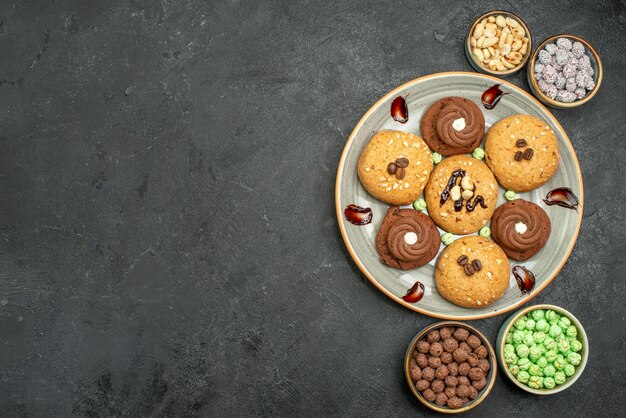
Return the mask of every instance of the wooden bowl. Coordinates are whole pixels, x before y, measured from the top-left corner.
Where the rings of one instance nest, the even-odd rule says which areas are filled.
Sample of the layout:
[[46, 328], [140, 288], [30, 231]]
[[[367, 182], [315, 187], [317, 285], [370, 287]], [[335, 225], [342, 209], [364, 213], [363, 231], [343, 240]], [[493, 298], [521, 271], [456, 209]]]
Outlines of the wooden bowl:
[[[486, 13], [477, 18], [471, 26], [468, 33], [465, 44], [465, 50], [467, 58], [474, 69], [479, 72], [492, 75], [499, 77], [505, 77], [521, 70], [527, 63], [532, 51], [532, 35], [526, 23], [518, 16], [510, 12], [499, 10], [494, 10]], [[528, 38], [528, 42], [527, 51], [522, 60], [516, 67], [505, 71], [493, 71], [486, 67], [484, 64], [477, 61], [472, 53], [471, 40], [473, 34], [476, 27], [482, 20], [494, 15], [501, 15], [515, 19], [524, 29]]]
[[[411, 391], [418, 400], [429, 408], [435, 411], [448, 414], [455, 414], [465, 412], [477, 406], [488, 396], [494, 385], [497, 373], [497, 365], [496, 356], [493, 348], [486, 337], [479, 331], [475, 328], [462, 322], [454, 321], [443, 321], [432, 324], [421, 330], [413, 339], [409, 345], [405, 355], [404, 369], [407, 382]], [[415, 348], [418, 341], [426, 336], [430, 331], [448, 326], [458, 328], [460, 327], [466, 329], [480, 338], [483, 345], [487, 348], [488, 352], [487, 358], [491, 366], [486, 378], [488, 383], [482, 390], [478, 392], [478, 396], [460, 408], [456, 409], [452, 409], [445, 406], [440, 406], [425, 399], [421, 393], [416, 388], [410, 376], [410, 364], [411, 356]]]
[[[595, 49], [585, 40], [578, 36], [570, 34], [560, 34], [551, 37], [543, 41], [532, 54], [528, 68], [527, 77], [530, 88], [534, 95], [543, 103], [551, 107], [564, 109], [577, 107], [587, 102], [593, 98], [599, 89], [603, 76], [603, 67], [599, 56]], [[579, 42], [583, 44], [586, 50], [585, 54], [590, 58], [592, 68], [594, 69], [594, 74], [593, 78], [595, 83], [594, 89], [588, 92], [586, 96], [582, 99], [569, 103], [560, 102], [545, 95], [539, 88], [537, 80], [534, 75], [534, 69], [538, 54], [548, 43], [554, 42], [559, 38], [567, 38], [574, 42]]]

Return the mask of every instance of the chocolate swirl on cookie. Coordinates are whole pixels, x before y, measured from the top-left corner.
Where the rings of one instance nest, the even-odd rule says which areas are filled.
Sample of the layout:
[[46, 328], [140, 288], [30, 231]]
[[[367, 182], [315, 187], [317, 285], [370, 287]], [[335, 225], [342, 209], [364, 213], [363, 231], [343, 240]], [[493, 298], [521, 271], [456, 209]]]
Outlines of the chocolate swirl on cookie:
[[[437, 238], [435, 231], [430, 225], [420, 221], [416, 218], [400, 218], [394, 222], [387, 234], [387, 244], [390, 251], [397, 259], [404, 261], [414, 261], [422, 259], [430, 253], [432, 240]], [[410, 236], [406, 237], [407, 233]]]
[[493, 239], [503, 248], [509, 257], [518, 260], [526, 260], [535, 254], [545, 245], [551, 229], [550, 221], [543, 209], [531, 202], [519, 199], [507, 203], [497, 208], [493, 215], [491, 227], [492, 235]]
[[[477, 107], [461, 106], [451, 103], [446, 106], [440, 111], [436, 123], [436, 129], [441, 141], [452, 147], [471, 147], [479, 134], [481, 137], [484, 130], [484, 127], [481, 122], [482, 118], [480, 111]], [[465, 127], [458, 131], [453, 126], [454, 121], [463, 118]]]

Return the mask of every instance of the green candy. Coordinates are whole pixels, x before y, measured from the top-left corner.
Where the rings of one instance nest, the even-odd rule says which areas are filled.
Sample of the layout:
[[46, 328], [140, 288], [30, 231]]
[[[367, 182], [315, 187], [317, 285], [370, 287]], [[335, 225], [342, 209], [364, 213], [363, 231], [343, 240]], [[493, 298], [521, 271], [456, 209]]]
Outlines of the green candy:
[[441, 236], [441, 240], [444, 245], [447, 246], [453, 243], [454, 241], [453, 234], [446, 232]]
[[548, 362], [546, 358], [544, 357], [539, 357], [536, 362], [536, 365], [543, 369], [548, 365]]
[[556, 384], [559, 385], [565, 383], [566, 379], [566, 377], [564, 373], [559, 371], [554, 374], [554, 379]]
[[528, 370], [528, 373], [532, 376], [541, 376], [543, 375], [542, 370], [540, 367], [535, 364], [531, 364], [531, 365]]
[[525, 321], [526, 317], [522, 317], [515, 321], [514, 326], [517, 330], [521, 330], [520, 331], [525, 329]]
[[484, 150], [480, 148], [476, 148], [472, 153], [472, 156], [477, 159], [483, 159], [485, 156], [485, 152]]
[[532, 318], [536, 321], [540, 321], [539, 320], [544, 318], [545, 314], [544, 310], [539, 309], [534, 311], [531, 314]]
[[544, 376], [552, 377], [555, 375], [556, 371], [555, 367], [554, 366], [549, 364], [543, 368], [543, 372]]
[[544, 341], [543, 344], [546, 349], [551, 350], [556, 348], [556, 341], [552, 338], [548, 336]]
[[504, 196], [507, 201], [511, 201], [516, 199], [516, 194], [515, 192], [511, 190], [507, 190], [504, 194]]
[[515, 364], [509, 364], [508, 367], [509, 372], [514, 376], [518, 376], [517, 375], [520, 371], [519, 366], [518, 366]]
[[521, 344], [517, 346], [515, 350], [517, 355], [520, 357], [527, 357], [529, 353], [529, 347], [525, 344]]
[[574, 325], [570, 325], [565, 331], [566, 336], [574, 338], [578, 335], [576, 327]]
[[539, 344], [539, 347], [541, 350], [542, 355], [545, 355], [548, 350], [547, 350], [543, 344]]
[[432, 160], [434, 164], [437, 164], [441, 162], [443, 158], [442, 155], [436, 152], [435, 152], [433, 153], [432, 154]]
[[521, 331], [517, 330], [512, 334], [513, 343], [515, 344], [519, 344], [523, 343], [525, 334]]
[[521, 371], [527, 371], [532, 364], [528, 358], [520, 358], [517, 363], [517, 365]]
[[568, 318], [564, 316], [562, 317], [561, 317], [557, 324], [564, 332], [571, 324], [571, 320]]
[[563, 370], [563, 369], [566, 365], [567, 364], [565, 359], [562, 354], [558, 354], [556, 359], [555, 359], [553, 363], [554, 367], [558, 370]]
[[506, 352], [505, 355], [505, 362], [508, 364], [513, 364], [517, 363], [518, 359], [519, 359], [515, 352]]
[[558, 325], [554, 324], [555, 325], [551, 325], [549, 331], [549, 335], [554, 338], [555, 338], [561, 335], [562, 334], [562, 330], [561, 329]]
[[516, 379], [521, 383], [525, 384], [529, 382], [530, 376], [528, 372], [522, 370], [516, 375]]
[[578, 352], [582, 350], [582, 344], [581, 342], [577, 340], [574, 340], [570, 342], [570, 350], [573, 352]]
[[505, 343], [508, 344], [512, 344], [513, 342], [513, 334], [508, 332], [505, 338]]
[[534, 332], [535, 325], [536, 323], [534, 319], [530, 318], [526, 321], [525, 327], [529, 330], [533, 330]]
[[504, 353], [511, 352], [515, 353], [515, 349], [514, 345], [510, 344], [505, 344], [504, 349]]
[[545, 333], [540, 331], [538, 331], [533, 334], [534, 342], [538, 344], [541, 344], [545, 341], [546, 337]]
[[531, 346], [534, 344], [534, 340], [533, 336], [531, 332], [529, 332], [525, 334], [523, 342], [526, 345], [530, 347]]
[[555, 388], [556, 384], [555, 380], [551, 377], [544, 377], [543, 380], [543, 384], [544, 388], [549, 389]]
[[560, 315], [556, 312], [552, 310], [547, 310], [545, 314], [545, 319], [550, 322], [551, 321], [557, 321], [560, 319]]
[[488, 238], [491, 236], [491, 231], [490, 227], [486, 226], [479, 230], [479, 235], [483, 237]]
[[541, 349], [537, 346], [532, 346], [531, 348], [530, 346], [528, 357], [532, 362], [536, 362], [541, 356]]
[[535, 327], [536, 330], [542, 332], [548, 332], [550, 327], [549, 323], [544, 319], [540, 319], [536, 322]]
[[559, 352], [560, 352], [565, 355], [567, 355], [570, 351], [570, 344], [568, 340], [567, 339], [563, 339], [558, 342], [558, 346]]
[[531, 388], [535, 389], [539, 389], [543, 387], [543, 378], [539, 376], [533, 376], [531, 375], [528, 382], [528, 386]]
[[575, 368], [573, 365], [569, 364], [568, 364], [564, 367], [563, 371], [564, 373], [567, 377], [571, 377], [575, 372]]
[[418, 211], [422, 211], [427, 208], [427, 205], [425, 200], [421, 198], [413, 202], [413, 208]]
[[548, 362], [551, 363], [555, 361], [557, 357], [557, 353], [553, 350], [550, 350], [545, 353], [545, 357]]
[[567, 362], [572, 365], [575, 366], [579, 365], [582, 359], [581, 355], [579, 354], [574, 352], [570, 352], [567, 357]]

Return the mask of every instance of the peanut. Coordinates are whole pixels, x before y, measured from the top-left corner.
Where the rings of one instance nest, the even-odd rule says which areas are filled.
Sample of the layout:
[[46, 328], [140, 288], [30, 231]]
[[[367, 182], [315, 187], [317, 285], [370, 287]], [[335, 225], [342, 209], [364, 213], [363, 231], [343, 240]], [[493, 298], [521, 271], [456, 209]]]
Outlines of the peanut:
[[474, 31], [473, 36], [474, 39], [479, 39], [482, 35], [484, 31], [485, 27], [484, 25], [480, 24], [478, 25], [477, 25]]
[[515, 19], [508, 17], [506, 17], [505, 20], [507, 25], [511, 27], [512, 28], [516, 28], [520, 25], [519, 24]]
[[468, 200], [472, 198], [474, 194], [473, 191], [469, 190], [464, 190], [461, 195], [464, 199]]
[[459, 186], [457, 185], [455, 185], [450, 191], [450, 196], [452, 200], [452, 201], [456, 201], [460, 199], [461, 197], [461, 191]]
[[504, 16], [500, 15], [498, 15], [495, 20], [496, 23], [499, 27], [504, 28], [506, 25], [506, 20]]
[[498, 42], [498, 39], [494, 37], [490, 38], [485, 39], [481, 46], [483, 48], [487, 48], [494, 45]]
[[474, 48], [473, 53], [477, 58], [480, 62], [484, 61], [484, 56], [482, 50], [479, 48]]

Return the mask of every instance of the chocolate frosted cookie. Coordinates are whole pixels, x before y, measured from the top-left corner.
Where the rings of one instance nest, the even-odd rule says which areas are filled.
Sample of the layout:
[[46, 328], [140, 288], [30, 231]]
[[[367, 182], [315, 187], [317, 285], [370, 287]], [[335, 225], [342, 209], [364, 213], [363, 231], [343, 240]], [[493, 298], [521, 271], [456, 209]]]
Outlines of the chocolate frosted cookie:
[[517, 114], [505, 118], [492, 125], [487, 133], [485, 141], [486, 162], [502, 187], [518, 192], [526, 192], [541, 186], [553, 176], [557, 169], [559, 161], [559, 150], [557, 140], [554, 132], [543, 120], [527, 115]]
[[431, 219], [423, 213], [410, 209], [401, 209], [396, 206], [392, 206], [388, 210], [375, 239], [376, 248], [380, 256], [381, 262], [391, 267], [405, 270], [423, 266], [433, 259], [437, 254], [440, 244], [439, 232]]
[[506, 203], [496, 208], [491, 221], [491, 238], [501, 246], [509, 258], [519, 261], [524, 261], [535, 255], [545, 244], [550, 234], [551, 228], [551, 222], [544, 210], [536, 204], [520, 199]]
[[495, 209], [497, 201], [498, 189], [496, 180], [487, 166], [479, 160], [462, 155], [447, 158], [438, 164], [431, 175], [425, 190], [425, 198], [430, 216], [439, 227], [447, 231], [458, 235], [474, 233], [487, 224]]
[[507, 257], [503, 250], [494, 242], [481, 236], [468, 236], [457, 239], [442, 252], [437, 262], [435, 274], [435, 280], [438, 293], [447, 300], [459, 306], [470, 308], [483, 308], [491, 304], [500, 298], [508, 288], [510, 271]]
[[433, 167], [431, 153], [426, 144], [419, 136], [406, 132], [390, 130], [379, 131], [372, 137], [360, 156], [357, 169], [359, 178], [365, 189], [375, 198], [391, 205], [401, 205], [410, 204], [420, 196], [431, 172]]
[[420, 127], [424, 139], [431, 149], [445, 156], [470, 153], [481, 144], [484, 135], [485, 123], [483, 114], [479, 107], [470, 100], [459, 97], [447, 97], [436, 102], [425, 112], [421, 120]]

